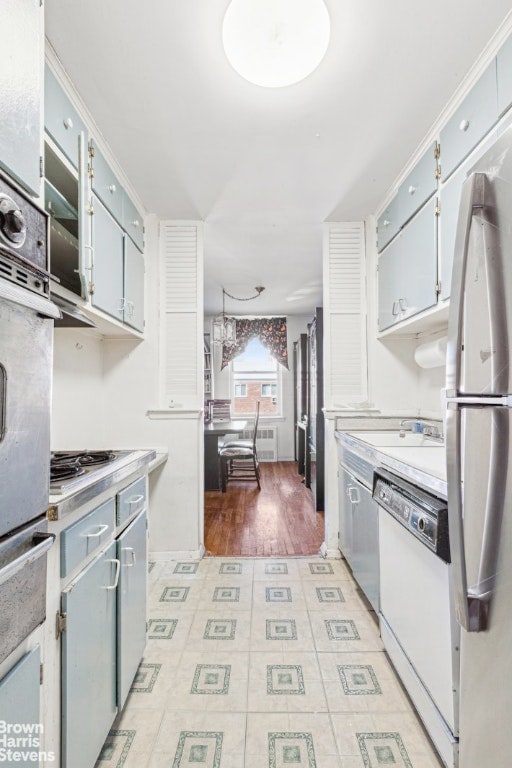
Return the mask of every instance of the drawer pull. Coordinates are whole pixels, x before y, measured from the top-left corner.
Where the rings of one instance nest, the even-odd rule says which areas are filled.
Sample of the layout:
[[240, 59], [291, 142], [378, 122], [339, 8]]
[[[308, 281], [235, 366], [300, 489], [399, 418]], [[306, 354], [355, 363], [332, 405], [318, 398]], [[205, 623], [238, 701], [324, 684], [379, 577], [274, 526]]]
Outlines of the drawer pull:
[[417, 188], [415, 186], [411, 185], [408, 189], [408, 193], [411, 195], [415, 195], [413, 194], [415, 193]]
[[140, 223], [138, 219], [135, 219], [135, 220], [131, 222], [134, 227], [138, 228], [140, 225]]
[[104, 589], [109, 590], [113, 590], [117, 588], [119, 580], [120, 570], [121, 564], [119, 559], [111, 559], [110, 562], [112, 562], [116, 564], [116, 572], [114, 582], [112, 585], [103, 587]]
[[395, 300], [393, 303], [392, 314], [393, 316], [397, 316], [399, 314], [400, 310], [400, 306], [399, 301]]
[[95, 533], [90, 533], [86, 534], [87, 539], [88, 538], [98, 538], [109, 529], [109, 525], [108, 524], [104, 524], [99, 526], [99, 530]]
[[353, 486], [349, 486], [347, 491], [349, 499], [352, 504], [356, 504], [360, 503], [360, 497], [358, 488], [357, 488]]
[[405, 312], [407, 309], [407, 300], [403, 298], [400, 298], [399, 301], [400, 312]]
[[108, 191], [112, 194], [113, 194], [117, 191], [115, 190], [117, 189], [115, 184], [110, 184], [108, 188]]
[[470, 125], [470, 123], [467, 119], [463, 119], [465, 120], [462, 120], [459, 126], [460, 130], [464, 132], [467, 131]]
[[388, 227], [391, 223], [391, 221], [386, 219], [383, 221], [383, 225], [384, 227]]
[[71, 117], [68, 117], [63, 120], [63, 124], [66, 130], [72, 129], [73, 127], [73, 121]]
[[144, 495], [142, 494], [136, 496], [135, 497], [127, 502], [130, 505], [134, 505], [139, 503], [144, 499]]
[[131, 563], [124, 563], [125, 567], [129, 567], [130, 568], [135, 566], [136, 564], [136, 559], [135, 550], [131, 547], [126, 547], [122, 549], [124, 550], [122, 551], [130, 552], [131, 554]]

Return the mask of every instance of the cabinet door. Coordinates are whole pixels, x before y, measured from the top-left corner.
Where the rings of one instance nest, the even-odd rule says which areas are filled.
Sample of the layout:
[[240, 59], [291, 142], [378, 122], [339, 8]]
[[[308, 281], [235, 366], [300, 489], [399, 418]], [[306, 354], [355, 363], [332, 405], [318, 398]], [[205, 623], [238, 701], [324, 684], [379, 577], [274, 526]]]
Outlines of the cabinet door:
[[44, 119], [45, 129], [54, 141], [62, 150], [74, 167], [78, 167], [79, 153], [79, 137], [80, 133], [88, 134], [84, 123], [60, 85], [57, 79], [47, 65], [45, 71], [45, 89], [44, 106], [45, 112]]
[[435, 192], [437, 185], [436, 173], [437, 163], [434, 144], [423, 155], [401, 185], [398, 194], [398, 209], [401, 226], [409, 220]]
[[43, 9], [39, 0], [3, 0], [1, 9], [2, 19], [0, 26], [0, 47], [3, 65], [0, 70], [0, 165], [17, 179], [20, 184], [35, 195], [39, 195], [40, 175], [39, 161], [41, 154], [41, 119], [40, 98], [42, 90], [42, 79], [44, 50]]
[[137, 209], [124, 190], [123, 199], [123, 227], [138, 248], [142, 252], [144, 249], [144, 223], [142, 214]]
[[381, 215], [378, 220], [377, 225], [377, 229], [378, 251], [380, 252], [391, 240], [395, 236], [399, 229], [399, 224], [400, 220], [398, 195], [396, 196]]
[[351, 493], [353, 501], [352, 510], [353, 561], [352, 563], [353, 575], [374, 609], [378, 612], [379, 604], [379, 550], [378, 527], [378, 506], [373, 500], [371, 491], [353, 479]]
[[145, 272], [144, 259], [142, 255], [130, 238], [124, 235], [124, 322], [140, 332], [144, 332], [144, 280]]
[[[25, 724], [37, 724], [41, 723], [40, 710], [40, 649], [37, 645], [33, 650], [26, 654], [7, 674], [0, 682], [0, 722], [16, 725]], [[32, 760], [21, 759], [9, 764], [15, 765], [21, 768], [33, 768], [37, 764]], [[31, 751], [33, 749], [20, 747], [18, 751]], [[34, 738], [39, 737], [38, 733], [34, 730]], [[15, 734], [13, 738], [19, 738], [20, 734]]]
[[121, 564], [118, 592], [117, 621], [117, 700], [119, 710], [123, 707], [143, 654], [146, 643], [147, 595], [147, 515], [144, 509], [119, 537], [117, 543], [117, 557]]
[[379, 303], [378, 312], [378, 327], [380, 331], [392, 326], [400, 319], [400, 306], [398, 302], [401, 258], [400, 259], [401, 245], [401, 239], [400, 236], [395, 239], [379, 257], [378, 270], [378, 299]]
[[451, 281], [457, 225], [462, 185], [467, 176], [468, 172], [496, 139], [496, 131], [492, 131], [490, 135], [468, 159], [450, 178], [442, 188], [440, 195], [440, 207], [441, 211], [440, 220], [440, 262], [441, 266], [440, 273], [441, 291], [440, 296], [441, 300], [449, 299], [451, 291]]
[[353, 542], [352, 521], [352, 500], [356, 486], [356, 480], [339, 464], [338, 477], [339, 475], [339, 548], [348, 563], [352, 565], [353, 560], [352, 551]]
[[94, 193], [98, 196], [117, 222], [122, 226], [123, 197], [124, 191], [119, 181], [93, 140], [91, 140], [90, 144], [92, 175], [92, 188]]
[[493, 60], [463, 101], [459, 107], [440, 132], [442, 178], [446, 179], [463, 160], [498, 119], [497, 87], [496, 78], [496, 60]]
[[94, 292], [92, 296], [92, 304], [121, 321], [123, 318], [124, 306], [123, 267], [124, 255], [123, 232], [99, 200], [94, 196], [94, 211], [92, 219], [93, 265], [93, 276]]
[[112, 542], [109, 547], [97, 556], [62, 593], [61, 600], [62, 610], [67, 616], [67, 624], [62, 636], [62, 673], [61, 684], [62, 720], [62, 768], [90, 768], [94, 766], [116, 714], [116, 589], [111, 587], [115, 584], [117, 567], [116, 556], [116, 543]]
[[498, 100], [498, 110], [500, 115], [504, 113], [512, 103], [512, 37], [511, 35], [497, 53], [497, 78]]

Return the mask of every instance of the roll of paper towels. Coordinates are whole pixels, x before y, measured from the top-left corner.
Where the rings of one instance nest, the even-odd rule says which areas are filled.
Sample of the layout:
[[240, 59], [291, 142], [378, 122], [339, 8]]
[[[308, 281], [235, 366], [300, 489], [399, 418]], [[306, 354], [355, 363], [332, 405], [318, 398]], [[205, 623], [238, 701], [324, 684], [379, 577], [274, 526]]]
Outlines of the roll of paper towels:
[[423, 368], [431, 368], [443, 366], [446, 364], [446, 355], [447, 337], [442, 337], [437, 340], [422, 344], [416, 348], [414, 355], [416, 364]]

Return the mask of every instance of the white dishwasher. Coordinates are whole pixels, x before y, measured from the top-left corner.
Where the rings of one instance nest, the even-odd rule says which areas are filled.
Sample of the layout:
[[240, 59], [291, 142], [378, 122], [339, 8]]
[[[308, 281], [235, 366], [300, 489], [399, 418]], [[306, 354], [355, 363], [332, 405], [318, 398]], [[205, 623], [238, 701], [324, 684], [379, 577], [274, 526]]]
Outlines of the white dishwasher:
[[388, 654], [444, 763], [451, 768], [458, 765], [458, 716], [460, 632], [453, 605], [447, 519], [447, 503], [385, 470], [377, 470], [375, 478], [374, 497], [379, 506], [380, 591], [380, 624], [382, 639]]

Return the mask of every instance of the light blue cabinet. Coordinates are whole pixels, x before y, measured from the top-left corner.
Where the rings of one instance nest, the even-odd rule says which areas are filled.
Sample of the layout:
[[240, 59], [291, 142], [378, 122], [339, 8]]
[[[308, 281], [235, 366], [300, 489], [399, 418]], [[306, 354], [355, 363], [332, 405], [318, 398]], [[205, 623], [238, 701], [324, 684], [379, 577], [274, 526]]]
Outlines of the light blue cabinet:
[[122, 226], [123, 214], [123, 207], [124, 191], [119, 181], [93, 140], [89, 143], [90, 163], [92, 171], [91, 184], [93, 191], [106, 207], [118, 224]]
[[512, 35], [505, 42], [498, 52], [497, 57], [497, 77], [498, 99], [498, 110], [500, 115], [504, 113], [512, 104]]
[[128, 196], [126, 192], [124, 192], [123, 199], [123, 217], [122, 224], [124, 229], [141, 252], [144, 250], [144, 233], [143, 218], [141, 214]]
[[396, 195], [379, 218], [377, 224], [377, 242], [378, 252], [382, 251], [397, 233], [400, 227], [400, 218], [398, 206], [398, 197]]
[[452, 270], [454, 257], [456, 234], [462, 186], [470, 170], [496, 139], [496, 130], [494, 130], [485, 142], [481, 144], [476, 152], [471, 155], [449, 179], [447, 183], [442, 186], [440, 193], [440, 233], [439, 237], [440, 251], [440, 297], [442, 301], [450, 298]]
[[[40, 707], [40, 649], [38, 645], [32, 650], [27, 653], [5, 676], [0, 682], [0, 720], [8, 724], [17, 725], [23, 724], [36, 726], [30, 738], [42, 740], [42, 737], [37, 728], [41, 722]], [[21, 758], [5, 764], [18, 766], [22, 768], [33, 768], [40, 763], [30, 759], [25, 759]], [[13, 750], [22, 753], [38, 752], [40, 747], [33, 743], [24, 747], [20, 744], [19, 748], [13, 747]], [[21, 738], [20, 734], [15, 734], [13, 738]]]
[[411, 218], [435, 192], [437, 187], [437, 180], [436, 173], [437, 167], [436, 144], [433, 144], [423, 155], [399, 187], [398, 194], [398, 204], [399, 226], [405, 225]]
[[61, 577], [65, 577], [87, 557], [104, 544], [112, 537], [115, 529], [115, 501], [111, 498], [70, 526], [61, 533], [60, 540]]
[[116, 579], [119, 569], [116, 557], [116, 542], [112, 543], [96, 557], [62, 593], [61, 602], [62, 611], [66, 616], [66, 629], [62, 635], [62, 676], [61, 680], [62, 726], [62, 768], [90, 768], [94, 766], [116, 714]]
[[43, 10], [40, 0], [1, 0], [0, 49], [3, 64], [0, 73], [0, 166], [15, 178], [25, 188], [34, 195], [39, 195], [40, 175], [40, 160], [42, 145], [41, 118], [41, 98], [44, 49]]
[[339, 512], [339, 549], [349, 564], [352, 565], [352, 542], [353, 538], [352, 527], [352, 505], [350, 500], [351, 488], [353, 484], [353, 478], [342, 465], [338, 465]]
[[144, 332], [144, 289], [145, 271], [144, 258], [131, 239], [125, 234], [124, 241], [124, 322], [140, 332]]
[[46, 131], [63, 152], [72, 165], [77, 169], [79, 160], [79, 139], [81, 132], [87, 138], [87, 130], [84, 122], [74, 107], [55, 76], [47, 65], [45, 71], [44, 123]]
[[458, 108], [442, 129], [440, 133], [441, 159], [442, 178], [447, 179], [450, 175], [497, 121], [499, 116], [496, 65], [496, 58], [491, 63], [464, 99]]
[[117, 698], [119, 710], [123, 707], [143, 654], [146, 642], [147, 592], [147, 515], [144, 509], [117, 539], [117, 558], [120, 562], [120, 576], [118, 588], [117, 617]]
[[378, 325], [380, 332], [407, 318], [433, 306], [437, 303], [437, 221], [435, 200], [426, 205], [411, 221], [380, 256], [378, 270], [379, 292], [379, 314]]
[[94, 291], [91, 298], [93, 305], [119, 320], [123, 320], [124, 308], [124, 238], [122, 230], [98, 198], [94, 197], [92, 221], [93, 269], [93, 281]]

